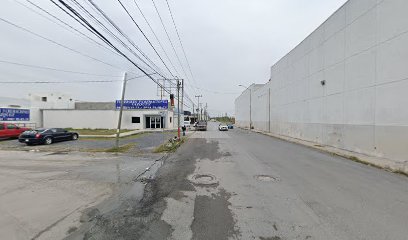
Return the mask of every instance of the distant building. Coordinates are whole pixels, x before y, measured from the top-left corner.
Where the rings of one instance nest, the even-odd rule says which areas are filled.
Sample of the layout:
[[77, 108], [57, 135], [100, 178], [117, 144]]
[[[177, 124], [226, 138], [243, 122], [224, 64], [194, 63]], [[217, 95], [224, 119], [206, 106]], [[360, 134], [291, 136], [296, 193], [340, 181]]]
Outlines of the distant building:
[[[113, 129], [117, 128], [120, 105], [120, 101], [114, 102], [79, 102], [74, 100], [71, 96], [61, 93], [36, 93], [34, 94], [29, 94], [29, 99], [4, 98], [0, 98], [0, 122], [5, 121], [27, 126], [34, 128], [39, 127], [86, 128], [95, 129], [99, 128], [108, 129]], [[171, 129], [177, 127], [177, 109], [170, 106], [168, 100], [125, 100], [121, 127], [124, 129]], [[183, 121], [185, 115], [181, 114], [181, 120]]]
[[406, 21], [408, 12], [408, 1], [373, 1], [349, 0], [312, 33], [291, 51], [270, 68], [270, 81], [261, 85], [253, 85], [239, 96], [235, 101], [236, 125], [249, 128], [251, 118], [253, 128], [279, 135], [309, 141], [321, 145], [330, 146], [354, 152], [401, 161], [407, 161], [408, 151], [406, 143], [408, 132], [408, 67], [408, 21]]
[[[44, 127], [52, 127], [75, 128], [84, 129], [82, 128], [99, 129], [113, 129], [117, 128], [119, 113], [120, 101], [115, 102], [76, 102], [73, 109], [43, 109]], [[177, 127], [177, 115], [169, 105], [168, 100], [125, 100], [121, 126], [122, 129], [171, 129]]]

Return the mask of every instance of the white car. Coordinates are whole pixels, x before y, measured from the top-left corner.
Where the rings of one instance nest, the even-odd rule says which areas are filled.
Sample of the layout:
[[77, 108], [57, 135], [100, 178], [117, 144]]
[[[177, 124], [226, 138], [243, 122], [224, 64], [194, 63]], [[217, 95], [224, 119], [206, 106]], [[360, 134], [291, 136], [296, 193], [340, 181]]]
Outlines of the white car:
[[190, 121], [184, 121], [183, 124], [186, 128], [190, 128], [191, 126]]
[[219, 124], [219, 128], [218, 126], [219, 131], [228, 131], [228, 126], [225, 124]]

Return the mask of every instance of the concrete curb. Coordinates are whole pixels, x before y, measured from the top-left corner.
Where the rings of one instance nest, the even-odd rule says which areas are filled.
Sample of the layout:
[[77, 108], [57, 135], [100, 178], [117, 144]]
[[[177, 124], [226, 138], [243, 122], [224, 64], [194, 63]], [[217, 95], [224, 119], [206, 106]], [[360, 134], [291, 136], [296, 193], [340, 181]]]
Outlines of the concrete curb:
[[[304, 140], [276, 134], [271, 133], [258, 130], [252, 129], [252, 133], [253, 132], [265, 135], [271, 137], [298, 144], [312, 148], [320, 151], [325, 152], [346, 158], [353, 161], [372, 166], [396, 173], [402, 174], [408, 176], [408, 161], [399, 161], [390, 159], [371, 156], [338, 148], [330, 146], [321, 145], [317, 143]], [[248, 131], [250, 130], [248, 128], [237, 127]]]

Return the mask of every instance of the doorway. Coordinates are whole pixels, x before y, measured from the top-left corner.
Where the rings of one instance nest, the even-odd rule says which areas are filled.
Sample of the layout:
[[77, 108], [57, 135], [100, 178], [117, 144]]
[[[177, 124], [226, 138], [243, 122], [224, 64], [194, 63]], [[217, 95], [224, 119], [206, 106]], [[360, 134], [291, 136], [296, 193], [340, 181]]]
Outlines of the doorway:
[[164, 120], [164, 118], [159, 115], [157, 116], [146, 116], [146, 128], [154, 129], [158, 129], [163, 128], [165, 127]]

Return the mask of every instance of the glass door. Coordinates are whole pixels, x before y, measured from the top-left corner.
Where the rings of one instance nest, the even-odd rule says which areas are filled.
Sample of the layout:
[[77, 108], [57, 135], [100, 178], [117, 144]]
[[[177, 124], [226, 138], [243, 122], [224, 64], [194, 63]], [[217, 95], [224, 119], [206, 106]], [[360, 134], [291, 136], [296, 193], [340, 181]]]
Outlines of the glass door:
[[155, 117], [156, 123], [156, 128], [161, 128], [161, 121], [160, 117]]
[[157, 129], [164, 128], [164, 124], [163, 119], [164, 121], [163, 117], [159, 116], [149, 116], [151, 117], [146, 117], [146, 128]]

